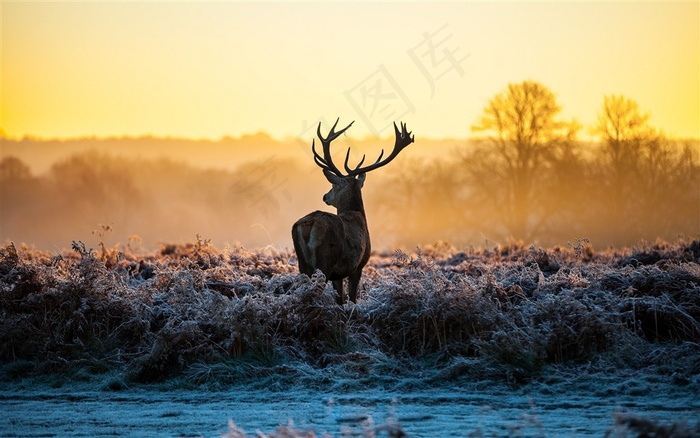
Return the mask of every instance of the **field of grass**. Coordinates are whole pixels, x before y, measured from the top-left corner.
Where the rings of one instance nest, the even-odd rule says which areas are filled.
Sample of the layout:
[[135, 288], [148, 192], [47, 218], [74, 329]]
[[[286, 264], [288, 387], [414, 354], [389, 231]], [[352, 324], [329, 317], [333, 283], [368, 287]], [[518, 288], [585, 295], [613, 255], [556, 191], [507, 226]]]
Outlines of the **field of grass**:
[[567, 247], [549, 249], [520, 245], [460, 251], [443, 243], [414, 252], [375, 253], [365, 269], [358, 304], [336, 305], [335, 292], [319, 272], [311, 278], [298, 274], [295, 254], [269, 248], [253, 252], [241, 248], [217, 249], [204, 240], [184, 245], [165, 245], [154, 254], [130, 246], [92, 250], [74, 241], [73, 250], [60, 254], [42, 252], [7, 243], [0, 248], [0, 382], [54, 376], [69, 380], [89, 380], [103, 375], [107, 390], [174, 380], [190, 388], [222, 389], [235, 385], [283, 391], [291, 387], [324, 388], [346, 391], [376, 387], [398, 391], [439, 386], [491, 382], [512, 387], [564, 376], [639, 374], [700, 393], [700, 241], [657, 242], [623, 250], [593, 251], [583, 240]]

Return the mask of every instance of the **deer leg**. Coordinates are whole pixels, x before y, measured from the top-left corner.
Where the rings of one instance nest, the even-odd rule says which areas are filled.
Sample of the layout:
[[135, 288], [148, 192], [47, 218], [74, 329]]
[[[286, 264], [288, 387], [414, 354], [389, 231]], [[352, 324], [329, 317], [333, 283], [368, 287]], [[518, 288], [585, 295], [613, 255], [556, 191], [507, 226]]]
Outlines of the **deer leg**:
[[349, 278], [349, 300], [356, 304], [357, 295], [357, 291], [361, 277], [361, 270], [352, 274]]
[[333, 286], [337, 293], [337, 301], [338, 305], [343, 305], [345, 301], [344, 293], [343, 288], [343, 279], [339, 279], [341, 280], [333, 280], [332, 282]]

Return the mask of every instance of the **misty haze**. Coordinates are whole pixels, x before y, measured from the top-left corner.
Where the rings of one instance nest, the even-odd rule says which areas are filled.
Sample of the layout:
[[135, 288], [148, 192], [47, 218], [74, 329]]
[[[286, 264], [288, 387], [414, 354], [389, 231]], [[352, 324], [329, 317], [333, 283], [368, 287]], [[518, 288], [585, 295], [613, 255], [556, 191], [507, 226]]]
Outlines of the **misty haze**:
[[[291, 248], [290, 224], [303, 215], [317, 209], [332, 211], [321, 199], [330, 186], [312, 160], [309, 141], [273, 139], [262, 135], [216, 142], [150, 138], [128, 139], [90, 139], [58, 141], [4, 139], [0, 172], [2, 196], [2, 228], [0, 238], [52, 251], [68, 248], [73, 240], [83, 240], [88, 246], [140, 245], [145, 249], [156, 249], [162, 244], [195, 241], [197, 235], [221, 248], [228, 246]], [[664, 140], [657, 158], [635, 149], [618, 164], [607, 161], [604, 143], [573, 143], [559, 160], [548, 163], [533, 174], [533, 190], [527, 197], [531, 206], [516, 229], [504, 207], [509, 195], [502, 189], [512, 182], [498, 178], [503, 166], [479, 151], [489, 146], [488, 140], [422, 140], [418, 132], [416, 142], [391, 166], [369, 175], [363, 192], [374, 249], [409, 248], [444, 241], [457, 247], [498, 245], [514, 240], [550, 246], [564, 246], [578, 238], [588, 238], [596, 248], [631, 245], [643, 240], [676, 240], [679, 236], [696, 237], [700, 228], [700, 190], [697, 141]], [[391, 140], [352, 140], [353, 160], [365, 153], [371, 158], [391, 145]], [[346, 148], [339, 144], [334, 151], [341, 162]], [[618, 166], [619, 174], [613, 174], [612, 165]], [[646, 159], [651, 167], [641, 168]]]

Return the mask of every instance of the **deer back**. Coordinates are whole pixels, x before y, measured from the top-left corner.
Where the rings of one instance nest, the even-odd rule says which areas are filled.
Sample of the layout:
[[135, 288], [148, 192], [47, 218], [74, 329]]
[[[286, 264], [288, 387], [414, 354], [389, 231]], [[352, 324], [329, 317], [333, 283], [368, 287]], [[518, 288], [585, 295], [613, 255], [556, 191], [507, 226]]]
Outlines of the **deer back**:
[[299, 262], [300, 270], [308, 275], [312, 275], [316, 269], [320, 269], [329, 280], [342, 279], [362, 269], [369, 259], [371, 248], [370, 239], [365, 216], [363, 212], [355, 211], [344, 212], [336, 215], [328, 212], [316, 211], [302, 218], [293, 225], [293, 239]]

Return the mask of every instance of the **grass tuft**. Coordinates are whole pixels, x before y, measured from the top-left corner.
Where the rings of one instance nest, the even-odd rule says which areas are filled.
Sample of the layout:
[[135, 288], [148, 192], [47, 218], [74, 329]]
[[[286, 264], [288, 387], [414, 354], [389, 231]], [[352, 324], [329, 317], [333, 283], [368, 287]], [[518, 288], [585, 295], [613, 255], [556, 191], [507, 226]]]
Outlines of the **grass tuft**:
[[44, 373], [67, 373], [85, 378], [106, 373], [122, 376], [111, 385], [115, 390], [131, 382], [153, 382], [181, 376], [196, 386], [277, 376], [297, 384], [396, 385], [399, 379], [421, 375], [424, 382], [455, 378], [498, 378], [513, 384], [538, 378], [545, 367], [605, 363], [631, 368], [656, 366], [660, 373], [684, 384], [693, 384], [700, 358], [700, 269], [697, 242], [643, 244], [637, 248], [596, 252], [580, 241], [568, 248], [547, 249], [515, 243], [492, 249], [461, 251], [445, 243], [409, 254], [402, 252], [374, 254], [365, 270], [358, 304], [336, 305], [335, 292], [319, 271], [311, 277], [298, 274], [293, 254], [268, 248], [256, 252], [238, 248], [219, 251], [201, 237], [193, 244], [165, 245], [155, 254], [103, 248], [98, 253], [75, 241], [71, 252], [52, 255], [7, 243], [0, 248], [0, 356], [2, 380], [11, 380]]

